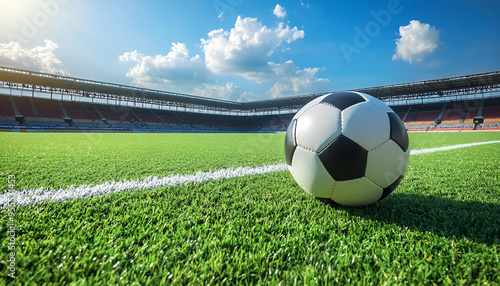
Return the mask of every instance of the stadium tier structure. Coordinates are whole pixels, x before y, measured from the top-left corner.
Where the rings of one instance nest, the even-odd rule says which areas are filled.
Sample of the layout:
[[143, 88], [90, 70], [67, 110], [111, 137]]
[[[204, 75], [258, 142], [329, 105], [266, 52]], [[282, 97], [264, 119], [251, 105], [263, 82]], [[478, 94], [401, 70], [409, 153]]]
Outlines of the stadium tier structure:
[[[235, 102], [201, 97], [197, 96], [69, 77], [4, 67], [0, 67], [0, 131], [59, 132], [285, 132], [294, 114], [308, 102], [327, 93], [313, 94], [247, 102]], [[365, 88], [353, 90], [369, 94], [383, 101], [394, 110], [409, 131], [476, 130], [500, 130], [500, 71], [382, 86]]]

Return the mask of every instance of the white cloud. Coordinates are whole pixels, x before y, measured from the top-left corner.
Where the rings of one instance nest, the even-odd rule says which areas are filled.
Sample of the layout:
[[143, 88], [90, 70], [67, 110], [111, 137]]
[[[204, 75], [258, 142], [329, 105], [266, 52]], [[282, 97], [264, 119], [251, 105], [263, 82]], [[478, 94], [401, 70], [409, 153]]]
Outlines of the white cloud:
[[253, 93], [248, 92], [244, 92], [241, 88], [233, 83], [229, 82], [224, 86], [216, 85], [205, 83], [195, 87], [192, 93], [197, 96], [202, 96], [204, 97], [221, 99], [235, 101], [247, 101], [254, 98]]
[[45, 46], [37, 46], [30, 49], [22, 46], [16, 42], [12, 42], [4, 44], [0, 43], [0, 65], [48, 73], [54, 74], [69, 75], [69, 73], [64, 69], [61, 61], [55, 56], [54, 52], [58, 47], [58, 45], [50, 40], [45, 40]]
[[189, 56], [189, 51], [184, 43], [172, 43], [171, 51], [166, 55], [147, 56], [136, 51], [131, 52], [127, 52], [119, 56], [120, 61], [127, 61], [136, 62], [136, 65], [130, 69], [126, 76], [132, 78], [132, 82], [137, 85], [149, 87], [176, 87], [202, 83], [206, 81], [209, 73], [199, 55], [192, 57]]
[[327, 79], [315, 78], [316, 73], [321, 69], [317, 68], [307, 68], [300, 71], [291, 60], [281, 64], [273, 64], [273, 69], [275, 73], [276, 81], [268, 93], [273, 98], [283, 97], [287, 96], [314, 93], [325, 92], [331, 89], [331, 82]]
[[236, 74], [252, 80], [258, 81], [273, 71], [267, 59], [272, 55], [276, 48], [284, 42], [290, 43], [298, 39], [303, 38], [305, 34], [303, 30], [298, 30], [297, 27], [291, 28], [281, 23], [275, 28], [269, 28], [254, 18], [242, 18], [239, 15], [234, 26], [229, 32], [222, 29], [212, 31], [208, 33], [208, 39], [201, 39], [202, 44], [205, 55], [205, 61], [208, 69], [217, 74]]
[[279, 19], [281, 18], [285, 18], [286, 16], [286, 12], [284, 8], [285, 7], [283, 7], [278, 4], [275, 7], [274, 12], [273, 10], [274, 15], [276, 15]]
[[435, 27], [431, 27], [429, 24], [423, 23], [417, 20], [412, 20], [409, 25], [399, 27], [399, 33], [401, 38], [396, 40], [396, 46], [395, 53], [392, 58], [393, 60], [402, 59], [409, 62], [410, 64], [415, 61], [419, 62], [433, 53], [437, 50], [439, 43], [439, 33]]
[[[291, 60], [284, 63], [274, 63], [269, 58], [285, 43], [291, 43], [306, 36], [304, 31], [289, 27], [281, 23], [274, 27], [267, 27], [254, 18], [243, 18], [239, 15], [234, 26], [229, 32], [222, 29], [210, 31], [207, 39], [201, 39], [201, 45], [204, 55], [191, 57], [185, 44], [173, 42], [171, 51], [167, 55], [147, 56], [136, 51], [125, 53], [119, 57], [121, 61], [129, 61], [137, 63], [127, 74], [136, 85], [161, 88], [172, 88], [200, 96], [236, 101], [248, 101], [266, 96], [277, 97], [326, 91], [330, 89], [330, 80], [315, 77], [320, 68], [308, 68], [300, 70]], [[220, 75], [230, 75], [237, 83], [239, 78], [257, 83], [259, 90], [269, 89], [268, 93], [256, 95], [251, 92], [244, 92], [240, 86], [232, 82], [218, 84], [217, 80]]]

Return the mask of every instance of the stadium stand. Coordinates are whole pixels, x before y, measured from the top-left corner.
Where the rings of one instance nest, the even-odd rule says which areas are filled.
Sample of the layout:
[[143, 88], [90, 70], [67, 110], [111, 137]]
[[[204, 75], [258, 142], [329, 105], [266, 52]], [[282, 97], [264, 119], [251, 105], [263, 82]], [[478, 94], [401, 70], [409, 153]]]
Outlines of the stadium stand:
[[77, 102], [62, 102], [62, 104], [65, 108], [68, 117], [72, 118], [73, 121], [78, 122], [90, 122], [93, 120], [92, 119], [87, 111], [84, 107], [83, 103]]
[[499, 121], [500, 119], [500, 107], [485, 107], [483, 111], [483, 115], [485, 118], [485, 120], [486, 122], [491, 121]]
[[10, 118], [14, 116], [15, 114], [12, 108], [10, 100], [10, 97], [6, 96], [0, 96], [0, 117], [8, 117]]
[[[323, 94], [313, 94], [284, 98], [247, 102], [243, 103], [212, 99], [188, 95], [47, 74], [4, 67], [0, 67], [0, 131], [35, 131], [162, 132], [284, 132], [296, 111], [311, 100]], [[360, 89], [354, 90], [367, 93], [384, 101], [394, 110], [409, 131], [474, 130], [499, 130], [500, 122], [500, 71], [488, 73]]]
[[[456, 101], [444, 103], [438, 105], [434, 104], [421, 104], [409, 106], [406, 105], [394, 107], [393, 108], [402, 119], [406, 116], [406, 120], [402, 120], [409, 131], [437, 131], [444, 130], [448, 131], [457, 130], [474, 130], [478, 129], [487, 130], [493, 130], [500, 122], [500, 100], [497, 98], [484, 99], [484, 109], [481, 109], [481, 100], [472, 101], [470, 100]], [[484, 123], [476, 125], [473, 121], [476, 116], [484, 117]], [[404, 110], [417, 110], [419, 111], [405, 113]], [[488, 124], [488, 129], [483, 128]], [[491, 124], [487, 123], [494, 122]]]

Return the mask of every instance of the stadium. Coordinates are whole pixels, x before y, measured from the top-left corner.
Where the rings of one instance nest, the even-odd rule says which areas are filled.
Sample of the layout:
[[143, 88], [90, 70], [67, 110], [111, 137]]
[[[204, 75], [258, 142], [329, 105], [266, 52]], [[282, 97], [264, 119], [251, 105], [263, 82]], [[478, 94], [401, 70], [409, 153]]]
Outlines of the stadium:
[[[295, 112], [308, 102], [322, 94], [314, 94], [241, 103], [167, 92], [41, 73], [4, 67], [0, 67], [0, 77], [2, 109], [0, 113], [0, 128], [5, 131], [44, 131], [55, 132], [59, 131], [88, 132], [284, 132]], [[500, 71], [464, 76], [358, 89], [354, 90], [375, 96], [393, 108], [404, 123], [409, 131], [476, 130], [499, 130], [500, 116]]]
[[380, 1], [264, 0], [132, 1], [1, 0], [0, 13], [0, 285], [24, 285], [500, 285], [500, 74], [499, 1], [429, 1], [394, 0]]
[[295, 111], [323, 93], [243, 103], [226, 101], [3, 67], [0, 71], [1, 93], [0, 124], [3, 150], [1, 174], [9, 178], [1, 183], [2, 226], [8, 226], [1, 236], [4, 248], [15, 246], [14, 256], [3, 257], [1, 273], [29, 284], [231, 284], [328, 284], [333, 283], [388, 284], [479, 284], [496, 285], [500, 280], [499, 258], [500, 216], [498, 166], [500, 107], [500, 71], [358, 89], [381, 99], [395, 111], [409, 132], [412, 150], [408, 174], [394, 194], [369, 207], [355, 208], [326, 204], [307, 195], [294, 181], [283, 162], [283, 135]]

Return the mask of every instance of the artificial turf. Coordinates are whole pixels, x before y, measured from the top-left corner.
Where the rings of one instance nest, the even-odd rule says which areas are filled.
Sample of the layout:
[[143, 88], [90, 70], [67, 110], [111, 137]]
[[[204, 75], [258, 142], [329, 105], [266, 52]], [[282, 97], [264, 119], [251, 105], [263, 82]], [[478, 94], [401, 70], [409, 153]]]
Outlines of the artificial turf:
[[[73, 200], [63, 203], [50, 202], [15, 209], [16, 235], [16, 280], [11, 280], [6, 263], [7, 253], [0, 258], [0, 283], [23, 284], [40, 284], [47, 283], [85, 285], [114, 284], [132, 285], [187, 284], [339, 284], [401, 284], [500, 285], [500, 197], [499, 162], [500, 143], [411, 156], [406, 178], [390, 196], [373, 205], [360, 208], [348, 208], [322, 202], [306, 195], [287, 171], [197, 184], [121, 193], [106, 196]], [[251, 165], [280, 162], [282, 158], [283, 134], [256, 135], [255, 140], [264, 140], [277, 151], [257, 153], [255, 157], [239, 149], [241, 145], [253, 146], [251, 135], [225, 134], [220, 138], [227, 138], [227, 162], [217, 166], [230, 167], [241, 162]], [[412, 149], [494, 140], [499, 140], [500, 133], [410, 134]], [[199, 149], [181, 151], [185, 153], [209, 154], [225, 148], [204, 147], [200, 142]], [[169, 172], [187, 172], [200, 166], [179, 163], [180, 168]], [[0, 222], [4, 230], [9, 223], [6, 210], [2, 210]], [[157, 150], [133, 158], [147, 160], [157, 155]], [[0, 238], [5, 249], [9, 239], [6, 231], [2, 230]], [[115, 163], [125, 158], [116, 153], [117, 158], [102, 157]], [[92, 165], [101, 171], [107, 163], [98, 161]], [[44, 172], [42, 163], [32, 172], [37, 176]], [[2, 177], [15, 170], [8, 163]], [[209, 140], [203, 135], [190, 135], [198, 141]], [[33, 153], [43, 153], [45, 149], [35, 145]], [[117, 143], [104, 141], [103, 146], [113, 146]], [[147, 134], [142, 136], [146, 142], [151, 142]], [[210, 158], [202, 166], [211, 166]], [[141, 177], [144, 173], [133, 173], [134, 177]]]
[[[112, 181], [140, 179], [150, 176], [160, 177], [175, 174], [188, 174], [205, 171], [242, 166], [257, 166], [265, 164], [273, 164], [283, 161], [283, 134], [184, 134], [164, 133], [160, 134], [104, 133], [0, 133], [0, 147], [1, 153], [0, 176], [15, 175], [17, 189], [36, 188], [60, 188], [72, 185], [95, 184]], [[0, 190], [7, 190], [7, 180], [0, 180]]]

